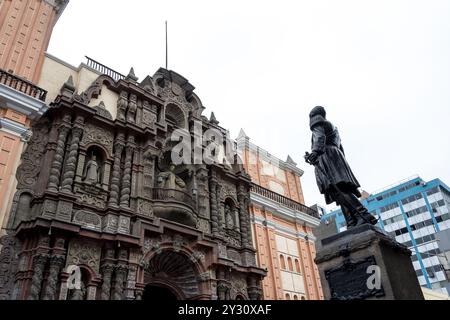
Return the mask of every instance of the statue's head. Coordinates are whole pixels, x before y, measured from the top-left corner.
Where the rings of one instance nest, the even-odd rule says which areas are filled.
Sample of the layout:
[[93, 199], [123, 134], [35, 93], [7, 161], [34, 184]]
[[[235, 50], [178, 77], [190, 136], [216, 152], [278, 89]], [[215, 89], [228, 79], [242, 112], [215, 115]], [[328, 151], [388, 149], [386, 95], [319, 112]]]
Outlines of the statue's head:
[[324, 117], [322, 118], [326, 118], [326, 110], [321, 106], [315, 106], [311, 111], [309, 115], [310, 117], [311, 118], [318, 115]]
[[310, 119], [310, 128], [312, 128], [317, 125], [326, 121], [326, 113], [325, 109], [321, 106], [315, 106], [311, 111], [309, 115]]
[[170, 171], [174, 171], [175, 169], [175, 164], [174, 163], [170, 163], [169, 168]]

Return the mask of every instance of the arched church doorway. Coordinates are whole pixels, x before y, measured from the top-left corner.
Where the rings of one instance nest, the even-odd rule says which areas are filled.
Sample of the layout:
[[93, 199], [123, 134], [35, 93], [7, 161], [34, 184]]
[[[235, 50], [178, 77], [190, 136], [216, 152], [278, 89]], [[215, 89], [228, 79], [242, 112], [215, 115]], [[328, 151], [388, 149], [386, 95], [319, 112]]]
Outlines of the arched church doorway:
[[157, 301], [173, 301], [178, 300], [178, 298], [171, 290], [167, 288], [162, 286], [158, 286], [149, 284], [150, 285], [146, 285], [142, 298], [142, 300]]
[[184, 254], [170, 250], [165, 250], [155, 254], [150, 258], [144, 272], [144, 282], [146, 285], [143, 295], [144, 300], [156, 295], [155, 300], [161, 300], [163, 296], [170, 300], [195, 299], [206, 292], [203, 283], [201, 282], [198, 270], [193, 261]]

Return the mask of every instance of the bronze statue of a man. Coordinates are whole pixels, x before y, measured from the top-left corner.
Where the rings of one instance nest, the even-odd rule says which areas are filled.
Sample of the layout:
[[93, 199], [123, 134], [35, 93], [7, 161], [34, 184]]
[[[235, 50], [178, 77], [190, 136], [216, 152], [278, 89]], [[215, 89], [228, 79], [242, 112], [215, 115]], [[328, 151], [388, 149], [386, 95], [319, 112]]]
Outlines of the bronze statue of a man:
[[340, 137], [337, 128], [330, 122], [326, 118], [326, 111], [322, 106], [316, 106], [310, 113], [310, 128], [312, 132], [312, 152], [305, 155], [305, 161], [315, 166], [315, 172], [317, 184], [320, 191], [324, 195], [327, 205], [335, 201], [341, 208], [343, 213], [348, 227], [359, 225], [366, 223], [373, 224], [377, 224], [377, 219], [371, 215], [358, 199], [361, 195], [358, 189], [360, 186], [358, 182], [346, 160]]

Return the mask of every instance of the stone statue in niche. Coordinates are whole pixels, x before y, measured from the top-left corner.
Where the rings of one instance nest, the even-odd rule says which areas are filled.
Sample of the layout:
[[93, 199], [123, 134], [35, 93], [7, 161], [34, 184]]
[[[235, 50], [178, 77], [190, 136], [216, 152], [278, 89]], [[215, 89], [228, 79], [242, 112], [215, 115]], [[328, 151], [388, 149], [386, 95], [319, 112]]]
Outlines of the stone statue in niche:
[[72, 289], [70, 293], [70, 300], [85, 300], [87, 291], [84, 283], [82, 281], [80, 284], [80, 289]]
[[130, 100], [128, 104], [127, 121], [133, 123], [135, 123], [135, 120], [137, 108], [137, 97], [135, 94], [131, 94], [130, 96]]
[[166, 171], [159, 173], [157, 181], [158, 183], [158, 187], [161, 188], [168, 189], [185, 190], [186, 185], [184, 181], [174, 173], [175, 167], [176, 166], [172, 163], [171, 163]]
[[233, 214], [234, 214], [232, 209], [230, 205], [229, 204], [225, 204], [225, 215], [226, 227], [229, 229], [233, 229], [234, 227], [234, 221]]
[[85, 175], [83, 181], [86, 183], [90, 184], [95, 185], [100, 183], [100, 170], [96, 155], [93, 152], [92, 155], [90, 159], [87, 163], [86, 166]]

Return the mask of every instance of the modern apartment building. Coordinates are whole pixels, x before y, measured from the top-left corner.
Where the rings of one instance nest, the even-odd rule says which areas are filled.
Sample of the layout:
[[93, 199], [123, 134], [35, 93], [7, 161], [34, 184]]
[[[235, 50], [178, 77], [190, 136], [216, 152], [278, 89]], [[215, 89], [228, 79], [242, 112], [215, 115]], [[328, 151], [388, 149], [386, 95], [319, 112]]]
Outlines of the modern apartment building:
[[[450, 228], [450, 188], [438, 178], [427, 182], [417, 176], [396, 183], [372, 194], [362, 201], [369, 211], [379, 219], [378, 226], [391, 235], [399, 242], [404, 244], [410, 248], [412, 252], [411, 259], [421, 286], [440, 292], [448, 294], [450, 289], [449, 282], [441, 262], [442, 248], [436, 237], [437, 233]], [[346, 229], [345, 221], [341, 209], [330, 212], [322, 217], [323, 220], [335, 219], [338, 233]]]

